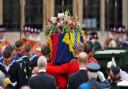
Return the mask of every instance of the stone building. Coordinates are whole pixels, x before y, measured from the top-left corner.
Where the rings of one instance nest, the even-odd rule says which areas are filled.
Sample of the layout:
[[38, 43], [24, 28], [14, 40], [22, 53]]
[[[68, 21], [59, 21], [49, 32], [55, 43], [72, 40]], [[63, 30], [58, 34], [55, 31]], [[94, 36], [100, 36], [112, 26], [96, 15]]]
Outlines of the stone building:
[[127, 27], [128, 29], [128, 0], [0, 0], [0, 24], [4, 24], [9, 34], [17, 35], [21, 31], [22, 31], [24, 24], [42, 24], [44, 27], [46, 24], [48, 19], [52, 16], [57, 16], [57, 13], [60, 13], [66, 10], [70, 10], [71, 15], [76, 16], [78, 16], [78, 18], [81, 24], [84, 24], [86, 30], [89, 31], [98, 31], [99, 35], [103, 37], [105, 39], [107, 35], [107, 31], [109, 31], [112, 26], [120, 25], [121, 24]]

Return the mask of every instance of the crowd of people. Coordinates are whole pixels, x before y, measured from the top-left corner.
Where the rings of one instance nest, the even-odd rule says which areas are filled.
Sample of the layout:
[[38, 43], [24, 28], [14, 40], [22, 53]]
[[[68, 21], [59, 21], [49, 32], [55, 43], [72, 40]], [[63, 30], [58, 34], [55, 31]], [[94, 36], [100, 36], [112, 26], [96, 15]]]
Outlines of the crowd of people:
[[[47, 45], [42, 44], [39, 42], [39, 38], [38, 36], [39, 32], [37, 29], [31, 30], [27, 26], [24, 31], [25, 39], [19, 40], [16, 41], [14, 45], [10, 44], [10, 43], [6, 38], [3, 32], [5, 29], [1, 27], [0, 34], [0, 89], [123, 89], [120, 87], [124, 86], [128, 86], [128, 76], [127, 72], [123, 71], [120, 67], [116, 65], [116, 63], [114, 59], [108, 63], [106, 71], [108, 76], [104, 76], [104, 74], [100, 69], [101, 67], [98, 61], [94, 58], [93, 57], [93, 53], [95, 50], [99, 50], [103, 48], [98, 41], [98, 35], [96, 32], [90, 33], [90, 37], [88, 41], [85, 42], [87, 43], [77, 43], [75, 50], [76, 56], [75, 54], [74, 60], [71, 61], [61, 65], [57, 65], [51, 64], [50, 56], [51, 50], [49, 46]], [[128, 42], [127, 35], [128, 35], [124, 29], [124, 27], [118, 27], [117, 29], [113, 28], [112, 31], [112, 37], [106, 40], [105, 47], [128, 47]], [[28, 42], [28, 39], [35, 39], [31, 41], [29, 40]]]

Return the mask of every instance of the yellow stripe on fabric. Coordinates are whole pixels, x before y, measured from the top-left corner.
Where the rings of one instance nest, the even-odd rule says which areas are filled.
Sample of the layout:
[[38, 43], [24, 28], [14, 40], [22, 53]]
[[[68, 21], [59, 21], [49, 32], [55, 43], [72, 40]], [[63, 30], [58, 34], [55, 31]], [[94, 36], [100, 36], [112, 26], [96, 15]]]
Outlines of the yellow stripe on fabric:
[[52, 52], [52, 41], [50, 37], [48, 37], [48, 41], [47, 44], [50, 48]]
[[[75, 37], [74, 33], [66, 33], [62, 41], [68, 45], [69, 45], [69, 51], [72, 52], [72, 53], [75, 57], [75, 51], [73, 47], [74, 43], [74, 39]], [[77, 43], [80, 43], [80, 34], [78, 32], [77, 36], [78, 35]]]

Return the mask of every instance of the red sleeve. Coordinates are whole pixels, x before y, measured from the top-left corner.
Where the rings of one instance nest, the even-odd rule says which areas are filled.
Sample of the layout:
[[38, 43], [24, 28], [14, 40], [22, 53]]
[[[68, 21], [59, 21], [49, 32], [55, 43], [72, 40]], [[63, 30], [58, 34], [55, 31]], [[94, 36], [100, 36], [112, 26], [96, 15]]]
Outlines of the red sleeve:
[[67, 64], [59, 65], [61, 66], [50, 64], [48, 64], [47, 69], [46, 68], [47, 73], [53, 75], [64, 74], [66, 69], [68, 68]]
[[70, 74], [76, 72], [79, 68], [78, 62], [77, 61], [73, 61], [73, 62], [66, 63], [61, 65], [56, 65], [50, 64], [48, 65], [46, 70], [47, 72], [48, 73], [52, 75], [64, 74], [65, 73], [69, 75]]
[[67, 71], [68, 76], [72, 74], [73, 73], [77, 72], [79, 69], [79, 65], [77, 61], [74, 61], [69, 63], [69, 67]]

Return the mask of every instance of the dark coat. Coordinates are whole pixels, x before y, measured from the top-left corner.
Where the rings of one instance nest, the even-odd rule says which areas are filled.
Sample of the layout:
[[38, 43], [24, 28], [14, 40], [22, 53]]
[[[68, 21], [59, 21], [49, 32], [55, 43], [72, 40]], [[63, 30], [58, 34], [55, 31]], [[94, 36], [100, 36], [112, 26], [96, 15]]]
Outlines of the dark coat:
[[29, 85], [31, 89], [56, 89], [56, 82], [54, 78], [54, 77], [51, 76], [44, 72], [40, 72], [40, 73], [34, 76], [29, 79], [28, 84]]
[[68, 84], [68, 89], [78, 89], [81, 84], [87, 82], [88, 81], [88, 77], [87, 72], [86, 70], [79, 70], [79, 71], [73, 74], [69, 77]]

